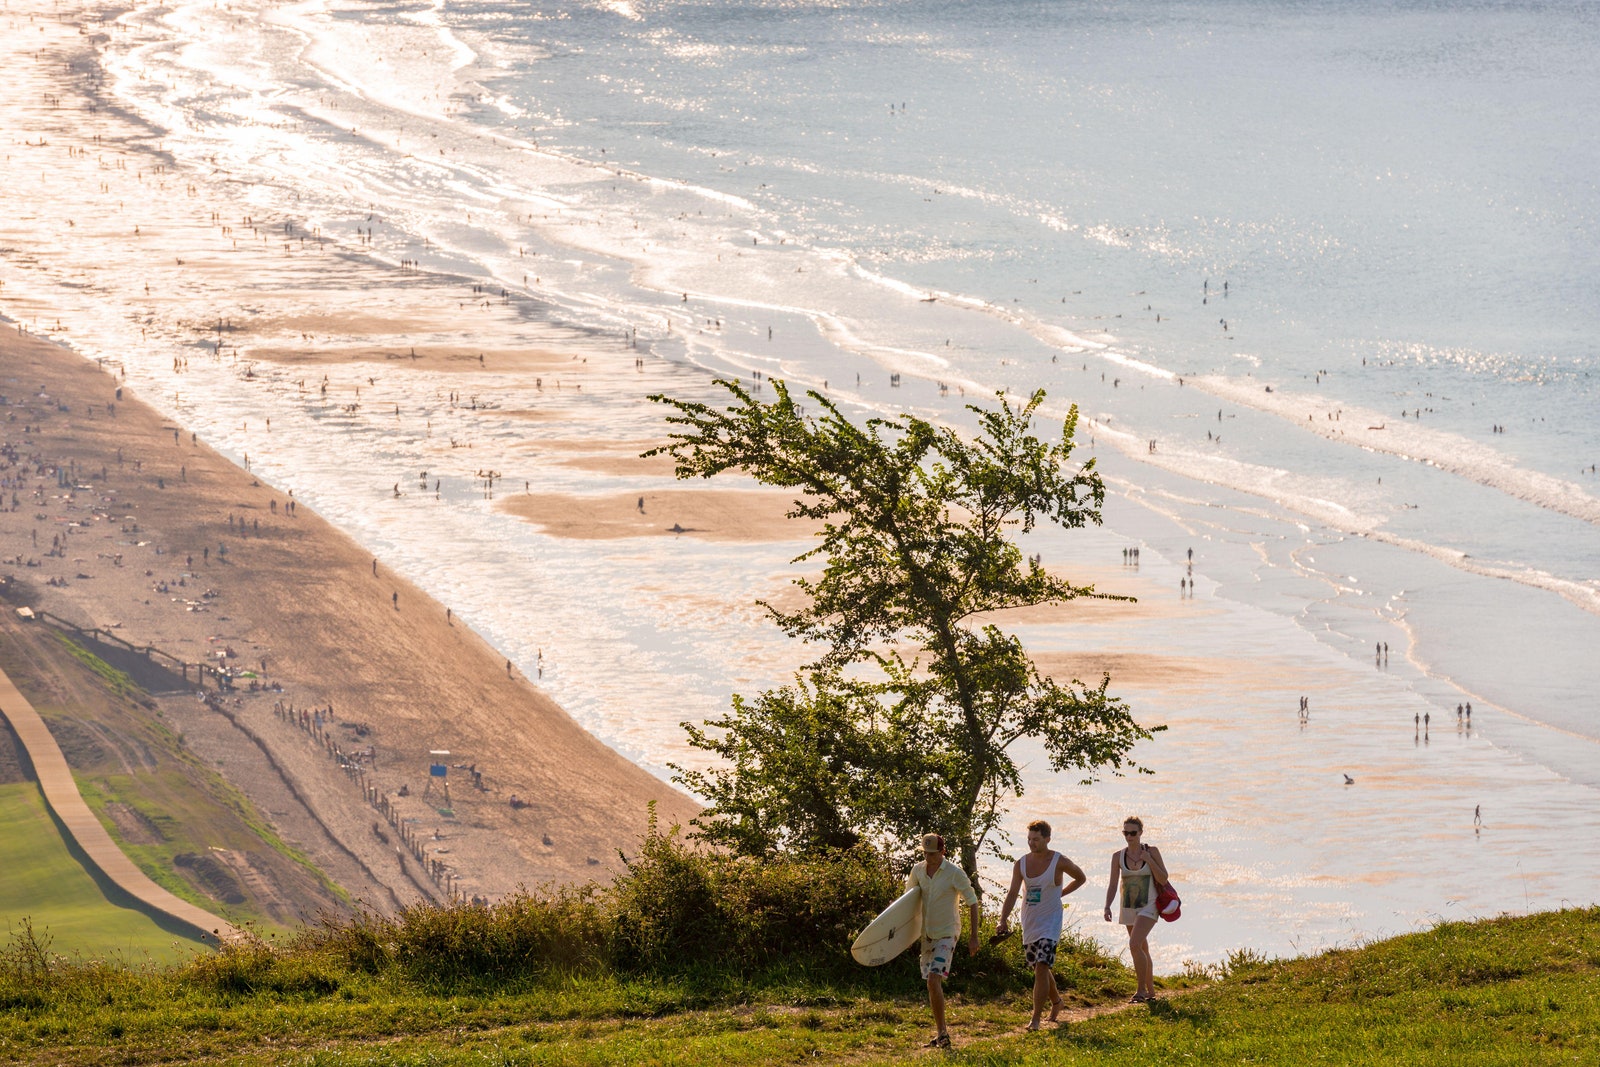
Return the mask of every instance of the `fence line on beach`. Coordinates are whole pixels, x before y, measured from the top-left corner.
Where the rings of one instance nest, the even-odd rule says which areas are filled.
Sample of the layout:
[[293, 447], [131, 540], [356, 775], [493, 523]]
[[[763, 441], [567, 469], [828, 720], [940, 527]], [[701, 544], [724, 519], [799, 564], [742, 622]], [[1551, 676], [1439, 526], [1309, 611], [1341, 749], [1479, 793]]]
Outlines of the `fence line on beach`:
[[[463, 899], [459, 875], [453, 867], [427, 853], [421, 837], [406, 823], [410, 817], [400, 817], [388, 796], [367, 780], [366, 769], [353, 754], [344, 752], [324, 726], [326, 716], [319, 710], [296, 709], [280, 700], [273, 705], [277, 717], [299, 727], [318, 743], [349, 779], [358, 784], [367, 803], [387, 820], [411, 855], [438, 889], [453, 903]], [[138, 645], [102, 627], [84, 627], [43, 609], [33, 609], [32, 617], [56, 627], [124, 650], [175, 669], [187, 683], [193, 670], [195, 684], [204, 690], [204, 679], [209, 675], [218, 691], [228, 691], [237, 688], [224, 671], [205, 663], [191, 663], [152, 645]], [[208, 706], [216, 697], [207, 693]], [[388, 839], [379, 832], [380, 839], [387, 845]]]
[[[415, 818], [400, 816], [388, 795], [367, 780], [367, 772], [359, 753], [346, 753], [325, 727], [331, 717], [317, 708], [301, 709], [277, 700], [273, 708], [275, 716], [302, 730], [320, 746], [352, 782], [359, 786], [367, 803], [386, 820], [418, 864], [450, 901], [458, 902], [464, 898], [457, 870], [443, 861], [427, 855], [423, 839], [407, 824]], [[389, 841], [374, 822], [374, 831], [386, 845]]]
[[151, 645], [137, 645], [102, 627], [86, 627], [73, 623], [44, 609], [31, 609], [34, 618], [105, 644], [111, 644], [152, 661], [161, 661], [177, 671], [186, 682], [190, 680], [189, 671], [195, 671], [194, 683], [203, 689], [205, 676], [210, 675], [218, 689], [234, 689], [233, 681], [222, 671], [205, 663], [191, 663]]

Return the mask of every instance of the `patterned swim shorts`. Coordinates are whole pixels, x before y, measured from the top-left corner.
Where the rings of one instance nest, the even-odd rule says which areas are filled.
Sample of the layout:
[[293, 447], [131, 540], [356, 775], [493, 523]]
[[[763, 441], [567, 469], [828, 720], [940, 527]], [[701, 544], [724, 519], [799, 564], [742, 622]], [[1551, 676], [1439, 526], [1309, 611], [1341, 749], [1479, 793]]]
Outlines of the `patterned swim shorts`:
[[1058, 941], [1042, 938], [1025, 944], [1025, 961], [1030, 967], [1041, 963], [1052, 968], [1056, 960]]
[[933, 976], [946, 978], [950, 976], [956, 941], [956, 937], [946, 937], [933, 940], [926, 938], [921, 939], [920, 968], [924, 980]]

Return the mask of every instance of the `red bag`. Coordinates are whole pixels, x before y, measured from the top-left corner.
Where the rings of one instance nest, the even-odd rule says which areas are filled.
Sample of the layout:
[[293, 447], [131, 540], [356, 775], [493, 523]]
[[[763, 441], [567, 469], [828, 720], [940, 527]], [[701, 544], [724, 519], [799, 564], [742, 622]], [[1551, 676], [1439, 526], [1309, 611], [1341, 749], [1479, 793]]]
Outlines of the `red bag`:
[[1156, 901], [1158, 915], [1163, 921], [1172, 922], [1181, 917], [1181, 900], [1174, 886], [1169, 882], [1158, 887]]

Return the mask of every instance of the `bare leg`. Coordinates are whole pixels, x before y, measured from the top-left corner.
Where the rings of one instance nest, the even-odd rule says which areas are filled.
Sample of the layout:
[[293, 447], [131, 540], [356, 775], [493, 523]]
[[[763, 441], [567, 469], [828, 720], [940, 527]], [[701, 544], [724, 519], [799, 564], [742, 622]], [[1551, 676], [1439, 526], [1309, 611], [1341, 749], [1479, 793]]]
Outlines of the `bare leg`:
[[1040, 1030], [1041, 1020], [1046, 1002], [1050, 999], [1050, 994], [1053, 982], [1050, 967], [1043, 963], [1036, 963], [1034, 967], [1033, 1010], [1031, 1021], [1027, 1029], [1032, 1030]]
[[1153, 962], [1148, 943], [1148, 934], [1157, 922], [1156, 917], [1146, 916], [1139, 916], [1134, 925], [1128, 928], [1130, 952], [1136, 973], [1138, 995], [1147, 998], [1154, 996], [1153, 981]]
[[1049, 1020], [1054, 1023], [1058, 1021], [1060, 1012], [1065, 1006], [1064, 999], [1060, 993], [1052, 970], [1047, 967], [1046, 972], [1048, 976], [1049, 986], [1048, 992], [1051, 1005]]
[[928, 995], [937, 1034], [942, 1036], [948, 1033], [945, 1012], [945, 998], [942, 986], [942, 978], [931, 974], [927, 980]]

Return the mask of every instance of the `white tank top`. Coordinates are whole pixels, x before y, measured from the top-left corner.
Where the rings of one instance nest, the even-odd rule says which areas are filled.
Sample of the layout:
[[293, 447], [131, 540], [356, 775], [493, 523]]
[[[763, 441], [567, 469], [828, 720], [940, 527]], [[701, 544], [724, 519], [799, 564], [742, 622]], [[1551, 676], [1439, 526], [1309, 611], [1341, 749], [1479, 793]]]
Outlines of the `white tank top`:
[[1023, 898], [1022, 921], [1024, 944], [1043, 939], [1060, 941], [1063, 924], [1063, 908], [1061, 892], [1054, 880], [1054, 874], [1062, 856], [1052, 851], [1050, 861], [1041, 874], [1030, 878], [1026, 873], [1025, 857], [1017, 861], [1018, 871], [1023, 875]]

